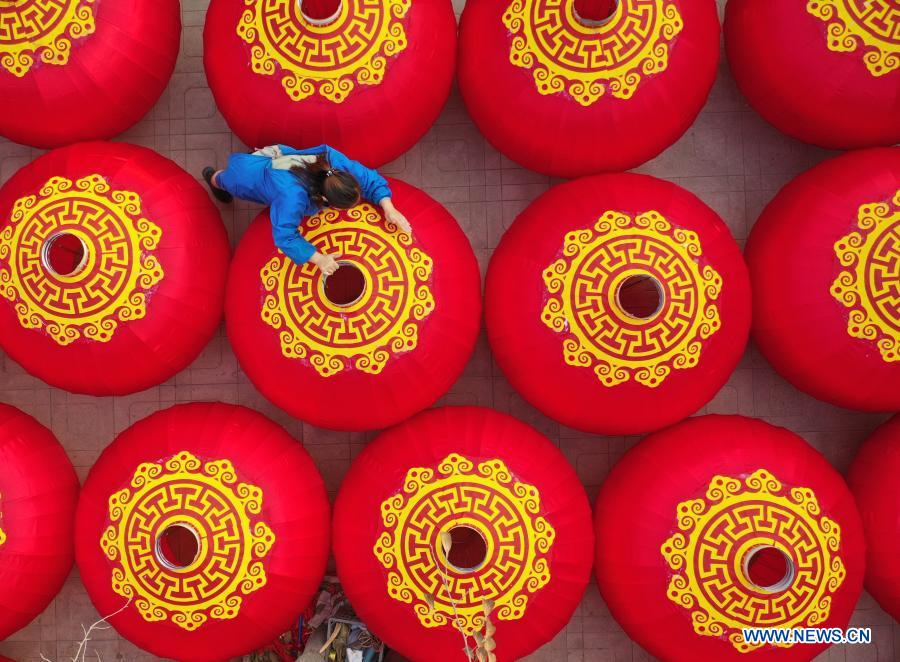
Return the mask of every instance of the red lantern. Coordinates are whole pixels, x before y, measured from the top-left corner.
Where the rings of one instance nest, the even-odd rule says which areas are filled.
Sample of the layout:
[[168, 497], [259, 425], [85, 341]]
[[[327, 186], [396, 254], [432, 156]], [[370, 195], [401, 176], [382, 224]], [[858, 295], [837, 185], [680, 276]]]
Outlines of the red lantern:
[[550, 175], [568, 177], [633, 168], [653, 158], [680, 138], [694, 121], [705, 102], [716, 76], [719, 54], [719, 25], [715, 0], [502, 0], [473, 0], [465, 4], [460, 27], [459, 74], [460, 88], [472, 119], [494, 147], [524, 167]]
[[725, 41], [729, 62], [738, 86], [760, 115], [784, 133], [804, 141], [832, 149], [846, 149], [900, 143], [900, 12], [896, 0], [816, 0], [789, 2], [782, 0], [730, 0], [726, 6]]
[[451, 215], [422, 191], [397, 180], [390, 181], [395, 205], [405, 213], [414, 229], [412, 237], [385, 223], [380, 210], [366, 202], [347, 211], [327, 209], [302, 221], [301, 232], [323, 253], [342, 253], [340, 270], [325, 279], [313, 264], [296, 265], [274, 247], [268, 212], [262, 213], [244, 235], [231, 267], [226, 308], [228, 334], [243, 370], [266, 397], [292, 415], [320, 427], [351, 430], [379, 429], [394, 424], [431, 405], [452, 387], [472, 353], [479, 328], [481, 308], [479, 269], [467, 239]]
[[900, 621], [900, 568], [897, 563], [900, 558], [900, 492], [897, 488], [900, 471], [900, 416], [895, 416], [875, 431], [860, 449], [850, 469], [848, 480], [857, 502], [866, 536], [867, 547], [865, 588], [895, 620]]
[[671, 183], [643, 175], [623, 174], [586, 178], [555, 187], [535, 200], [515, 221], [493, 255], [486, 282], [486, 321], [493, 354], [511, 384], [534, 406], [568, 426], [596, 433], [627, 434], [651, 430], [679, 421], [702, 407], [723, 386], [743, 353], [750, 322], [750, 296], [747, 272], [738, 247], [720, 218], [693, 195]]
[[80, 574], [94, 606], [104, 615], [120, 611], [109, 620], [119, 633], [138, 646], [161, 657], [190, 661], [215, 661], [243, 655], [270, 642], [290, 627], [315, 593], [324, 574], [329, 545], [329, 505], [321, 477], [304, 447], [269, 419], [249, 409], [218, 403], [180, 405], [150, 416], [123, 432], [102, 454], [86, 480], [77, 511], [76, 555]]
[[580, 482], [564, 456], [542, 434], [510, 417], [487, 409], [467, 407], [430, 410], [378, 436], [352, 464], [334, 506], [334, 549], [338, 572], [347, 595], [362, 620], [392, 648], [411, 660], [454, 660], [463, 656], [463, 639], [474, 653], [474, 632], [485, 633], [485, 603], [490, 601], [497, 660], [504, 662], [520, 659], [550, 640], [568, 623], [589, 581], [593, 546], [589, 506]]
[[73, 564], [74, 515], [78, 494], [78, 480], [66, 453], [51, 432], [29, 416], [12, 407], [0, 403], [0, 641], [28, 624], [47, 607], [59, 591]]
[[113, 138], [139, 121], [159, 99], [173, 72], [181, 41], [181, 14], [178, 0], [20, 0], [0, 3], [0, 94], [4, 109], [0, 116], [0, 134], [16, 142], [43, 148], [52, 148], [84, 140]]
[[229, 247], [218, 211], [203, 188], [176, 164], [150, 150], [128, 144], [94, 142], [75, 145], [50, 152], [20, 170], [0, 191], [0, 346], [31, 374], [61, 389], [94, 395], [119, 395], [139, 391], [162, 382], [186, 367], [209, 341], [221, 320]]
[[232, 130], [247, 145], [257, 147], [281, 142], [299, 146], [327, 143], [374, 168], [392, 160], [414, 145], [434, 123], [449, 95], [454, 72], [457, 27], [449, 0], [266, 0], [213, 0], [208, 10], [204, 34], [204, 61], [207, 77], [218, 106]]
[[630, 450], [608, 475], [595, 505], [596, 573], [602, 596], [622, 628], [653, 656], [672, 661], [758, 661], [812, 660], [826, 645], [762, 645], [744, 640], [743, 628], [846, 627], [861, 592], [865, 560], [861, 524], [853, 498], [839, 473], [798, 435], [757, 420], [736, 416], [707, 416], [688, 420], [652, 435]]
[[754, 296], [753, 334], [758, 345], [774, 368], [796, 387], [817, 398], [842, 407], [870, 411], [895, 411], [900, 409], [900, 255], [900, 148], [867, 150], [843, 155], [818, 165], [786, 185], [765, 209], [749, 237], [746, 255], [750, 267]]

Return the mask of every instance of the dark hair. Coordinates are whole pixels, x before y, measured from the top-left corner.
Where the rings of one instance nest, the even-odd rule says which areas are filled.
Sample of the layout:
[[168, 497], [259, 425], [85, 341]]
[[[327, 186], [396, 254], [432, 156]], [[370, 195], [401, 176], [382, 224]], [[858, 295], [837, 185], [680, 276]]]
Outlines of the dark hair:
[[318, 156], [314, 162], [301, 166], [293, 166], [290, 170], [305, 186], [316, 203], [321, 206], [329, 206], [341, 209], [347, 209], [354, 206], [359, 201], [361, 193], [359, 183], [349, 172], [332, 168], [323, 154]]

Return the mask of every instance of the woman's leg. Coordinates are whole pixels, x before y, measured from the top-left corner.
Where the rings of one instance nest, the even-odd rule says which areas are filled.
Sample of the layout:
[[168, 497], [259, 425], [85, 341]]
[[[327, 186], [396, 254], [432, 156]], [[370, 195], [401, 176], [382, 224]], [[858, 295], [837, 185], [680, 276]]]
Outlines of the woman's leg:
[[222, 172], [209, 166], [203, 169], [202, 175], [208, 186], [213, 196], [218, 200], [225, 203], [229, 203], [233, 201], [233, 197], [230, 193], [219, 186], [218, 181], [218, 175]]

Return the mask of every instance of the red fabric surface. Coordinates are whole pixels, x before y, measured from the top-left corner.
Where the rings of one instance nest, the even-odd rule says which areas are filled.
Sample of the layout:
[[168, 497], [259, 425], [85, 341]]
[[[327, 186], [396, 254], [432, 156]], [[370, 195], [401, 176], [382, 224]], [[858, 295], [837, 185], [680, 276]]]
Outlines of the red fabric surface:
[[[528, 169], [555, 176], [571, 177], [607, 171], [627, 170], [650, 160], [672, 144], [691, 126], [706, 100], [716, 75], [719, 56], [719, 25], [715, 0], [677, 0], [673, 3], [682, 17], [683, 27], [670, 49], [666, 71], [645, 76], [630, 99], [615, 98], [610, 90], [586, 108], [564, 92], [543, 95], [538, 92], [532, 71], [510, 63], [511, 36], [502, 19], [510, 4], [509, 0], [473, 0], [466, 3], [460, 24], [459, 85], [469, 112], [482, 134], [503, 154]], [[629, 7], [633, 0], [622, 0]], [[631, 36], [621, 37], [628, 44]]]
[[[838, 406], [867, 411], [895, 411], [900, 409], [900, 362], [884, 360], [875, 341], [856, 338], [848, 334], [848, 320], [851, 310], [835, 299], [830, 290], [842, 268], [835, 251], [835, 242], [859, 229], [857, 221], [861, 204], [889, 201], [900, 188], [900, 148], [856, 151], [821, 163], [787, 184], [766, 208], [749, 236], [746, 252], [754, 293], [753, 336], [763, 353], [780, 374], [798, 388], [815, 397]], [[884, 258], [888, 274], [884, 289], [898, 294], [896, 261], [892, 273], [889, 253]]]
[[[237, 28], [248, 3], [241, 0], [213, 0], [207, 12], [204, 34], [204, 64], [208, 81], [219, 109], [233, 131], [247, 146], [258, 147], [278, 143], [299, 147], [326, 143], [371, 167], [377, 167], [398, 157], [416, 143], [434, 123], [449, 95], [455, 67], [456, 37], [455, 17], [449, 0], [417, 0], [411, 4], [402, 24], [407, 42], [405, 49], [387, 58], [383, 80], [376, 85], [360, 84], [355, 77], [353, 91], [340, 103], [333, 102], [317, 92], [300, 101], [291, 100], [282, 84], [283, 69], [278, 65], [271, 76], [253, 72], [251, 61], [251, 46], [238, 35]], [[329, 38], [322, 44], [296, 14], [286, 19], [298, 25], [323, 58], [335, 56], [358, 39], [341, 20], [328, 27]], [[356, 12], [360, 6], [353, 0], [347, 0]], [[287, 3], [270, 1], [272, 8]], [[380, 13], [386, 11], [386, 6], [378, 5]]]
[[[403, 490], [406, 474], [414, 466], [435, 469], [449, 454], [456, 453], [476, 463], [491, 459], [503, 460], [515, 480], [535, 487], [540, 496], [539, 512], [556, 531], [548, 556], [549, 583], [529, 595], [521, 619], [501, 620], [495, 612], [492, 621], [496, 627], [496, 654], [499, 662], [508, 662], [521, 658], [552, 639], [568, 623], [590, 579], [593, 545], [589, 506], [580, 482], [564, 456], [540, 433], [510, 417], [481, 407], [453, 407], [429, 411], [385, 432], [367, 446], [351, 466], [334, 506], [334, 550], [340, 579], [348, 597], [363, 621], [392, 648], [414, 662], [457, 659], [463, 657], [461, 632], [447, 624], [431, 628], [422, 627], [412, 606], [388, 595], [387, 571], [373, 552], [382, 530], [382, 502]], [[407, 559], [411, 566], [422, 560], [422, 549], [411, 550]], [[501, 512], [495, 525], [498, 531], [505, 530]], [[465, 508], [453, 501], [448, 508]], [[503, 601], [497, 597], [495, 611]]]
[[396, 180], [390, 180], [394, 203], [407, 217], [413, 228], [413, 245], [431, 257], [433, 268], [428, 284], [435, 301], [434, 311], [418, 324], [418, 342], [413, 350], [393, 354], [378, 375], [350, 367], [324, 378], [306, 359], [284, 357], [278, 332], [260, 317], [266, 291], [259, 272], [278, 252], [273, 243], [268, 212], [263, 212], [245, 233], [232, 262], [228, 284], [226, 319], [229, 338], [243, 370], [264, 396], [297, 418], [321, 427], [352, 430], [378, 429], [397, 423], [435, 402], [455, 383], [473, 351], [480, 324], [481, 304], [479, 269], [468, 240], [451, 215], [423, 191]]
[[900, 475], [900, 416], [895, 416], [874, 432], [860, 449], [849, 471], [848, 481], [856, 499], [865, 531], [867, 546], [865, 588], [894, 619], [900, 621], [900, 510], [900, 491], [897, 486]]
[[[92, 174], [101, 174], [113, 191], [124, 190], [138, 194], [142, 215], [162, 230], [158, 246], [150, 252], [157, 257], [165, 276], [148, 291], [145, 318], [121, 321], [107, 343], [82, 337], [67, 345], [61, 345], [41, 328], [29, 329], [22, 326], [12, 302], [0, 296], [0, 346], [30, 373], [61, 389], [94, 395], [118, 395], [139, 391], [164, 381], [189, 365], [211, 338], [221, 320], [228, 260], [230, 250], [220, 215], [204, 189], [192, 177], [173, 162], [148, 149], [124, 143], [91, 142], [52, 151], [23, 168], [0, 189], [0, 231], [10, 222], [10, 213], [17, 199], [37, 194], [52, 177], [64, 177], [74, 181]], [[77, 283], [60, 285], [60, 290], [77, 287]], [[87, 215], [80, 224], [90, 224], [94, 221]], [[117, 255], [108, 250], [103, 256]]]
[[[832, 596], [829, 617], [814, 627], [846, 627], [861, 592], [865, 563], [865, 547], [859, 514], [844, 480], [821, 455], [796, 435], [758, 420], [735, 416], [707, 416], [691, 419], [652, 435], [627, 452], [608, 475], [595, 504], [595, 532], [598, 541], [595, 569], [602, 596], [622, 628], [653, 656], [671, 661], [810, 660], [826, 647], [806, 644], [784, 648], [768, 647], [740, 653], [725, 636], [699, 636], [693, 629], [690, 610], [672, 602], [666, 593], [672, 573], [662, 553], [662, 546], [679, 529], [678, 504], [693, 499], [703, 499], [711, 480], [718, 475], [742, 480], [762, 468], [787, 488], [807, 488], [813, 492], [824, 515], [840, 525], [840, 543], [837, 551], [847, 575]], [[753, 528], [751, 519], [736, 519], [732, 540], [741, 541], [752, 535], [791, 540], [791, 531], [774, 533]], [[710, 543], [707, 559], [718, 559], [724, 547]], [[795, 552], [801, 556], [805, 550], [798, 540]], [[731, 585], [723, 578], [722, 591]], [[796, 586], [801, 595], [808, 586]]]
[[[95, 33], [72, 40], [70, 57], [66, 65], [45, 64], [36, 56], [34, 65], [20, 78], [0, 66], [0, 98], [5, 112], [0, 113], [0, 134], [16, 142], [43, 148], [57, 147], [79, 141], [111, 138], [123, 132], [142, 118], [156, 103], [168, 83], [174, 69], [181, 42], [181, 14], [179, 0], [99, 0], [91, 4], [96, 28]], [[19, 9], [24, 12], [34, 12], [38, 3], [25, 1]]]
[[[258, 516], [274, 533], [275, 541], [263, 560], [266, 581], [262, 587], [243, 595], [235, 618], [221, 619], [211, 617], [191, 632], [164, 617], [154, 622], [146, 621], [133, 604], [110, 621], [119, 633], [134, 644], [158, 656], [189, 661], [215, 661], [245, 654], [265, 645], [291, 627], [314, 594], [324, 574], [329, 545], [329, 505], [321, 476], [303, 446], [270, 420], [250, 409], [218, 403], [196, 403], [177, 406], [149, 416], [122, 433], [102, 454], [86, 480], [77, 511], [76, 556], [81, 577], [96, 609], [105, 616], [122, 607], [127, 600], [113, 590], [112, 565], [99, 541], [110, 522], [110, 496], [129, 486], [136, 469], [143, 462], [159, 463], [185, 450], [204, 461], [227, 459], [232, 463], [239, 483], [248, 483], [262, 490], [262, 507]], [[212, 506], [208, 521], [214, 525], [217, 516]], [[224, 563], [222, 572], [228, 574], [228, 566]]]
[[[488, 270], [485, 292], [486, 325], [494, 356], [509, 381], [532, 405], [568, 426], [595, 433], [629, 434], [657, 429], [676, 422], [694, 412], [712, 398], [730, 376], [745, 347], [750, 321], [750, 296], [748, 275], [738, 247], [720, 218], [692, 194], [671, 183], [643, 175], [623, 174], [586, 178], [559, 185], [536, 199], [515, 221], [497, 247]], [[723, 285], [717, 301], [721, 327], [703, 342], [698, 365], [685, 369], [674, 368], [660, 384], [652, 388], [631, 379], [613, 386], [603, 384], [590, 366], [571, 365], [564, 359], [563, 336], [546, 325], [541, 316], [549, 294], [542, 274], [561, 256], [567, 233], [592, 227], [610, 209], [634, 215], [655, 209], [674, 226], [697, 232], [702, 251], [699, 266], [712, 265], [722, 278]], [[629, 257], [615, 269], [628, 268], [632, 261]], [[580, 302], [590, 302], [589, 295], [579, 295]], [[597, 298], [598, 314], [606, 308]], [[617, 333], [630, 333], [623, 327]]]
[[[900, 69], [875, 77], [867, 69], [863, 51], [835, 52], [828, 48], [828, 24], [807, 11], [807, 3], [778, 0], [730, 0], [726, 6], [724, 31], [728, 60], [738, 86], [756, 111], [782, 132], [806, 142], [834, 149], [845, 149], [900, 143]], [[897, 43], [895, 34], [893, 50], [896, 57]]]
[[65, 451], [50, 431], [28, 415], [8, 405], [0, 404], [0, 526], [6, 539], [0, 546], [0, 640], [4, 639], [29, 623], [45, 609], [60, 590], [73, 564], [74, 552], [74, 517], [78, 494], [78, 480]]

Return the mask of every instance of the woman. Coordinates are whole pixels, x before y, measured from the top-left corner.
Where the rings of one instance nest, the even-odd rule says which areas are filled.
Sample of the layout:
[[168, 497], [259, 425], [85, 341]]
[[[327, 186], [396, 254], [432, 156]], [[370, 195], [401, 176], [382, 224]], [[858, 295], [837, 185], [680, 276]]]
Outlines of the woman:
[[412, 233], [408, 221], [392, 204], [390, 187], [381, 175], [326, 145], [300, 151], [280, 144], [258, 150], [251, 154], [237, 153], [230, 156], [227, 169], [217, 171], [211, 167], [205, 168], [202, 173], [214, 197], [223, 202], [231, 202], [234, 196], [270, 206], [274, 242], [281, 251], [296, 263], [313, 262], [326, 277], [339, 269], [338, 254], [322, 254], [301, 235], [299, 226], [303, 217], [313, 215], [325, 207], [348, 209], [356, 205], [362, 197], [382, 208], [386, 220], [405, 232]]

